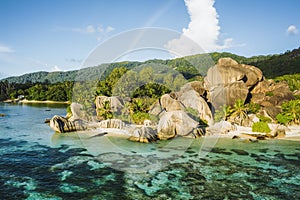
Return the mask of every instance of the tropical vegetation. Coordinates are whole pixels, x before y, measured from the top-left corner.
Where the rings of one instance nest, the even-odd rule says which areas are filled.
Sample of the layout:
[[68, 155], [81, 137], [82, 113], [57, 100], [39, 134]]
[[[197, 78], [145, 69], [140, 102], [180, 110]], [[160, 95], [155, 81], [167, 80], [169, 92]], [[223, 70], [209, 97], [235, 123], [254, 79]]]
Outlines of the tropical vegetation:
[[257, 123], [253, 123], [252, 127], [252, 131], [254, 132], [269, 133], [271, 132], [271, 130], [266, 122], [255, 122]]
[[260, 105], [255, 103], [246, 103], [245, 105], [244, 101], [240, 100], [237, 100], [234, 104], [233, 106], [225, 105], [224, 105], [218, 110], [216, 112], [214, 116], [215, 121], [219, 121], [222, 120], [226, 121], [230, 121], [238, 125], [244, 125], [248, 123], [249, 121], [249, 114], [257, 114], [260, 109]]
[[292, 100], [288, 102], [283, 103], [281, 107], [282, 107], [282, 113], [278, 114], [276, 117], [277, 121], [280, 123], [285, 125], [290, 124], [300, 124], [300, 100], [298, 99], [296, 100]]

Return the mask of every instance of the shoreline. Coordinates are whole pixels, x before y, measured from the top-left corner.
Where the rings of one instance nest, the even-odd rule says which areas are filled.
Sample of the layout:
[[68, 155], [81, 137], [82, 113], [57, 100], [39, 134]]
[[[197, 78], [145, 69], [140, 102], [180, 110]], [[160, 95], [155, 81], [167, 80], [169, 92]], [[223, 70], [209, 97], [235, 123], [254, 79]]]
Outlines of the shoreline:
[[71, 104], [71, 102], [67, 101], [63, 102], [57, 101], [52, 101], [48, 100], [44, 101], [30, 100], [23, 99], [25, 100], [20, 100], [19, 103], [23, 103], [25, 104], [30, 103], [45, 104]]
[[[227, 134], [223, 134], [207, 135], [202, 137], [205, 138], [222, 138], [235, 139], [232, 137], [237, 136], [241, 137], [236, 139], [254, 139], [255, 137], [255, 135], [265, 135], [265, 133], [254, 132], [250, 132], [246, 133], [242, 131], [231, 131], [233, 132], [228, 132]], [[268, 140], [272, 139], [279, 140], [287, 140], [296, 141], [300, 141], [300, 132], [288, 131], [287, 131], [285, 136], [283, 137], [278, 137], [263, 139], [264, 140]]]
[[[85, 137], [89, 139], [100, 136], [109, 137], [115, 137], [128, 138], [133, 135], [128, 132], [128, 130], [112, 128], [96, 128], [96, 129], [80, 131], [73, 132], [69, 132], [70, 134], [74, 133], [78, 134], [83, 137]], [[247, 132], [239, 130], [235, 131], [231, 131], [225, 134], [221, 134], [207, 135], [201, 137], [204, 138], [210, 139], [215, 138], [220, 139], [224, 138], [231, 139], [235, 139], [232, 137], [236, 136], [241, 137], [236, 139], [238, 139], [247, 141], [247, 139], [259, 141], [259, 139], [256, 139], [254, 135], [265, 135], [264, 133], [254, 132]], [[280, 137], [268, 138], [262, 140], [284, 140], [295, 141], [299, 142], [300, 140], [300, 126], [290, 126], [286, 127], [288, 128], [284, 137]], [[66, 133], [57, 133], [63, 135]]]
[[23, 99], [25, 100], [6, 100], [2, 102], [7, 103], [15, 103], [30, 104], [71, 104], [71, 102], [67, 101], [63, 102], [59, 101], [52, 101], [48, 100], [44, 101], [33, 100], [29, 100]]

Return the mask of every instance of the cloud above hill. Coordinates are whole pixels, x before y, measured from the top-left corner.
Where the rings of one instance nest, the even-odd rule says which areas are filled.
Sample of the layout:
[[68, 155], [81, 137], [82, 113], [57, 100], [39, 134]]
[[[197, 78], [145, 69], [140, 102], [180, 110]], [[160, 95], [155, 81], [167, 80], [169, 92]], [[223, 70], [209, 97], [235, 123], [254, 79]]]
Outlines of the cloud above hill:
[[[215, 0], [185, 0], [185, 4], [187, 8], [190, 17], [190, 21], [187, 28], [183, 28], [181, 37], [170, 41], [166, 44], [166, 48], [172, 52], [175, 52], [181, 56], [189, 55], [198, 53], [214, 51], [230, 47], [232, 44], [233, 38], [228, 38], [224, 40], [222, 45], [218, 44], [219, 40], [220, 28], [219, 23], [218, 14], [214, 6]], [[201, 50], [202, 48], [202, 52], [198, 52]]]

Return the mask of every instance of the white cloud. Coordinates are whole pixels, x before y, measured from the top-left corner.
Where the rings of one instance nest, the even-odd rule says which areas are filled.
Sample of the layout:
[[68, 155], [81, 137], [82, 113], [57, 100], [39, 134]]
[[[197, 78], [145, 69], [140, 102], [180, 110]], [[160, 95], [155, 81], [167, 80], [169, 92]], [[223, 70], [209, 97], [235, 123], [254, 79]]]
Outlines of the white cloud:
[[92, 25], [89, 25], [84, 28], [78, 28], [64, 29], [66, 30], [73, 31], [71, 32], [76, 32], [84, 34], [94, 34], [98, 32], [98, 33], [105, 34], [111, 32], [115, 30], [112, 26], [108, 26], [105, 28], [104, 28], [100, 25], [97, 27], [96, 27]]
[[[81, 33], [84, 34], [91, 34], [96, 32], [96, 30], [93, 25], [89, 25], [84, 28], [73, 28], [69, 29], [70, 31], [75, 32]], [[66, 30], [68, 30], [67, 28]]]
[[0, 45], [0, 53], [13, 53], [14, 51], [11, 47], [1, 44]]
[[[230, 46], [231, 48], [233, 39], [231, 38], [226, 39], [223, 41], [224, 45], [218, 45], [220, 30], [218, 16], [217, 12], [214, 6], [214, 0], [185, 0], [185, 4], [187, 8], [190, 17], [190, 21], [187, 28], [185, 28], [181, 31], [183, 32], [180, 38], [169, 41], [166, 47], [172, 52], [176, 52], [181, 54], [181, 56], [189, 55], [198, 53], [215, 51], [226, 48]], [[195, 44], [191, 46], [192, 40]], [[187, 42], [190, 38], [191, 41]]]
[[100, 25], [100, 27], [99, 25], [97, 29], [99, 33], [103, 33], [104, 31], [103, 27]]
[[83, 28], [75, 28], [59, 27], [55, 27], [54, 31], [59, 32], [61, 31], [78, 33], [91, 36], [97, 39], [97, 41], [101, 41], [105, 38], [106, 38], [109, 33], [115, 30], [116, 29], [111, 26], [108, 26], [104, 27], [101, 25], [96, 26], [90, 24]]
[[110, 26], [109, 25], [106, 29], [106, 33], [107, 33], [111, 32], [115, 30], [116, 29]]
[[101, 25], [97, 27], [99, 28], [97, 29], [99, 33], [104, 33], [105, 34], [111, 32], [115, 30], [116, 29], [111, 26], [107, 26], [106, 28], [103, 28]]
[[54, 65], [51, 70], [53, 72], [62, 71], [57, 65]]
[[287, 28], [286, 32], [290, 35], [294, 35], [298, 34], [298, 30], [296, 26], [295, 25], [291, 25]]
[[96, 31], [94, 27], [92, 25], [88, 25], [85, 29], [86, 32], [89, 33], [94, 33]]
[[61, 29], [63, 30], [72, 31], [70, 32], [75, 32], [83, 34], [88, 34], [94, 36], [98, 42], [102, 41], [105, 37], [106, 38], [109, 33], [115, 30], [116, 29], [111, 26], [104, 27], [101, 25], [97, 26], [89, 25], [87, 27], [83, 28], [79, 28], [65, 29]]

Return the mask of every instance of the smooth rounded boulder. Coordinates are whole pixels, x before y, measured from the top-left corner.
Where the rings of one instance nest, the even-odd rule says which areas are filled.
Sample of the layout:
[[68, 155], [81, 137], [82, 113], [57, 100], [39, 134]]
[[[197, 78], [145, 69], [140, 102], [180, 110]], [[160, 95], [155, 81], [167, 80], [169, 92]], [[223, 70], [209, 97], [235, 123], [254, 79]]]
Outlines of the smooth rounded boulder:
[[172, 111], [185, 110], [185, 108], [183, 104], [179, 101], [171, 97], [170, 94], [163, 94], [165, 95], [161, 96], [160, 101], [161, 107], [167, 111], [168, 112]]
[[214, 124], [213, 123], [213, 116], [211, 111], [206, 101], [194, 90], [189, 90], [187, 91], [182, 93], [181, 96], [178, 97], [178, 99], [187, 109], [190, 108], [194, 109], [197, 113], [198, 117], [202, 120], [204, 120], [210, 125]]
[[192, 137], [196, 137], [194, 134], [194, 130], [198, 128], [198, 122], [197, 122], [188, 116], [188, 114], [183, 111], [170, 111], [172, 112], [167, 112], [160, 118], [158, 126], [158, 133], [157, 135], [159, 139], [164, 140], [173, 138], [177, 136]]
[[230, 58], [220, 58], [216, 66], [209, 68], [207, 75], [204, 80], [205, 84], [208, 89], [208, 97], [209, 103], [210, 101], [216, 110], [221, 106], [226, 105], [233, 105], [237, 100], [241, 100], [245, 102], [249, 96], [249, 90], [256, 86], [259, 82], [263, 80], [263, 75], [260, 69], [253, 66], [243, 64], [239, 64], [234, 60]]
[[76, 131], [82, 131], [87, 129], [87, 124], [83, 121], [78, 119], [73, 121], [70, 121], [63, 117], [55, 115], [50, 121], [50, 122], [49, 126], [54, 130], [59, 133], [73, 132]]

